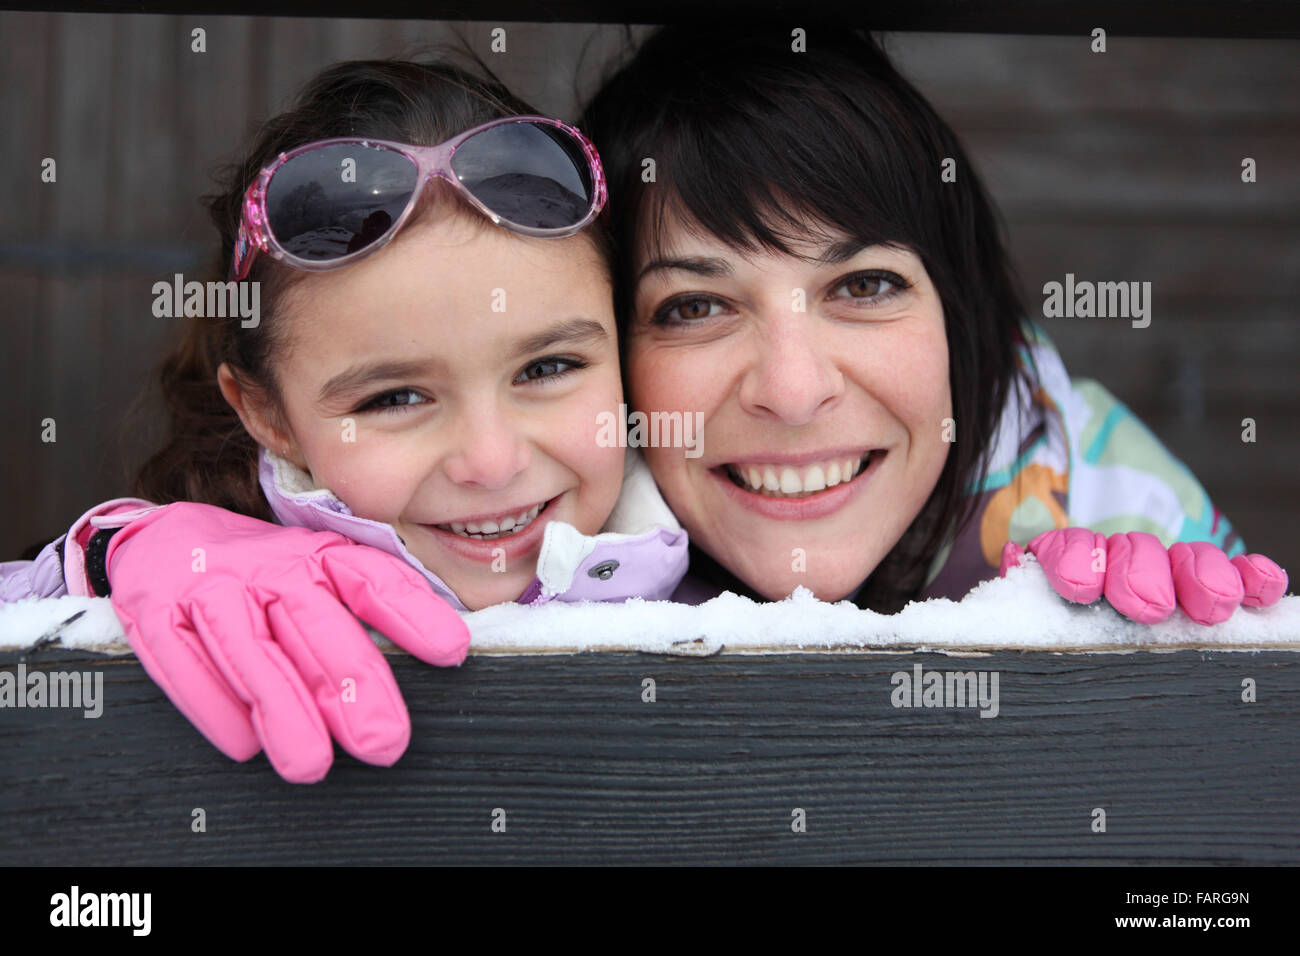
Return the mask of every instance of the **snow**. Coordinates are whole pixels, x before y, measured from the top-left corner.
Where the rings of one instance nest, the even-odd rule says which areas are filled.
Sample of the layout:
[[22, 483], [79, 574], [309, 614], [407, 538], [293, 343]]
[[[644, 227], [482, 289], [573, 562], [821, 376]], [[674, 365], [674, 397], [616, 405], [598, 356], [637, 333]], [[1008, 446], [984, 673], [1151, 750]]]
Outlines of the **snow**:
[[[802, 587], [783, 602], [757, 603], [729, 592], [700, 606], [634, 600], [621, 604], [555, 602], [539, 607], [504, 604], [465, 615], [472, 633], [471, 654], [507, 654], [629, 650], [684, 655], [813, 651], [1005, 649], [1060, 651], [1170, 650], [1193, 647], [1300, 650], [1300, 596], [1289, 595], [1268, 609], [1239, 608], [1226, 622], [1212, 626], [1196, 625], [1178, 609], [1168, 621], [1152, 626], [1139, 625], [1119, 615], [1103, 601], [1087, 606], [1069, 603], [1053, 592], [1035, 558], [1027, 555], [1024, 566], [1011, 569], [1006, 578], [983, 582], [959, 602], [942, 599], [911, 603], [897, 615], [880, 615], [846, 603], [821, 603]], [[130, 653], [108, 599], [67, 597], [23, 602], [0, 607], [0, 649], [26, 648], [79, 610], [86, 612], [59, 635], [63, 646], [117, 654]]]

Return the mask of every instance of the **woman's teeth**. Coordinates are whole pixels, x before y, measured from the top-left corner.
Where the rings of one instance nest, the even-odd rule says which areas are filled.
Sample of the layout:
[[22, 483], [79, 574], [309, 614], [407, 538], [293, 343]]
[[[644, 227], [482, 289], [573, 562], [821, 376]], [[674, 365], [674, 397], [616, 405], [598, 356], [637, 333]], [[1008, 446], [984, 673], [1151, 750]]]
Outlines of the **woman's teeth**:
[[730, 479], [741, 488], [766, 496], [783, 498], [804, 497], [853, 479], [876, 456], [884, 453], [876, 450], [857, 460], [849, 458], [819, 462], [797, 469], [789, 466], [757, 464], [726, 465]]
[[438, 529], [452, 532], [460, 536], [483, 540], [506, 537], [522, 531], [550, 502], [544, 502], [518, 514], [477, 522], [452, 522], [448, 524], [435, 525]]

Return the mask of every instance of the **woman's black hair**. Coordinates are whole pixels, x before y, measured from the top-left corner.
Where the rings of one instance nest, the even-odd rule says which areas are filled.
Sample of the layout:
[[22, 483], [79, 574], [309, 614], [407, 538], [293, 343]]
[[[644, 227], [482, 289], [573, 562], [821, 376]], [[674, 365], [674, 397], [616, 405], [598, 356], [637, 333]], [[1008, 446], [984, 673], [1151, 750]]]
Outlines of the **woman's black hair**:
[[[651, 257], [657, 256], [666, 214], [672, 211], [737, 250], [792, 252], [789, 242], [823, 223], [867, 245], [896, 243], [919, 255], [942, 301], [949, 354], [953, 410], [958, 436], [931, 497], [906, 532], [854, 596], [857, 605], [891, 613], [921, 592], [930, 559], [972, 518], [974, 499], [963, 494], [983, 479], [984, 460], [1017, 369], [1015, 350], [1023, 308], [992, 204], [952, 130], [907, 80], [866, 30], [805, 23], [806, 52], [798, 51], [789, 28], [735, 25], [666, 27], [653, 34], [593, 97], [578, 124], [599, 149], [608, 181], [614, 238], [617, 315], [625, 325], [633, 303], [633, 258], [639, 234]], [[709, 557], [693, 550], [691, 570], [739, 593], [755, 593]], [[653, 159], [654, 181], [643, 180], [646, 159]], [[956, 178], [942, 176], [946, 159]]]

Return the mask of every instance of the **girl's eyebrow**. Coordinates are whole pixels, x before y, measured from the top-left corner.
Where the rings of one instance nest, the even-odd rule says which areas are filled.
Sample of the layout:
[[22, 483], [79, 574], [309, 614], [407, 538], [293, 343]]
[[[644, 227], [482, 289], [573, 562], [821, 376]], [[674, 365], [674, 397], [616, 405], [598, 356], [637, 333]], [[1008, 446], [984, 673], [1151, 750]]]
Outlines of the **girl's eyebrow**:
[[[357, 364], [330, 378], [321, 388], [316, 403], [323, 405], [331, 404], [343, 397], [362, 390], [371, 382], [392, 380], [411, 379], [427, 374], [431, 367], [436, 367], [444, 363], [440, 357], [426, 359], [384, 360]], [[608, 336], [605, 327], [597, 321], [587, 318], [571, 318], [516, 343], [511, 358], [522, 358], [563, 344], [572, 346], [602, 341]]]
[[329, 404], [347, 395], [361, 390], [373, 381], [411, 378], [427, 372], [430, 366], [439, 360], [384, 360], [354, 365], [329, 379], [321, 388], [318, 394], [317, 403], [323, 405]]
[[513, 358], [521, 358], [550, 349], [560, 344], [574, 346], [581, 344], [591, 344], [602, 341], [607, 337], [606, 329], [600, 322], [587, 318], [571, 318], [539, 333], [518, 341], [513, 352]]
[[641, 270], [636, 279], [638, 284], [650, 272], [678, 270], [687, 272], [707, 278], [722, 278], [730, 275], [732, 271], [730, 263], [725, 259], [710, 257], [694, 256], [696, 257], [661, 258], [651, 261]]

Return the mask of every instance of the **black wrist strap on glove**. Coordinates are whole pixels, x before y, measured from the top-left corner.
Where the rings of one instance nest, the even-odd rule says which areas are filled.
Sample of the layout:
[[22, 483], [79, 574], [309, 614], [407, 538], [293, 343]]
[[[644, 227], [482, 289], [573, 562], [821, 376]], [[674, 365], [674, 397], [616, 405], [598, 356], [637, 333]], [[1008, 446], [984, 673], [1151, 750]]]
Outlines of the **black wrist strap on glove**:
[[100, 597], [108, 597], [111, 593], [111, 587], [107, 576], [106, 557], [109, 541], [121, 528], [98, 529], [90, 538], [86, 548], [85, 565], [88, 581], [93, 592]]

